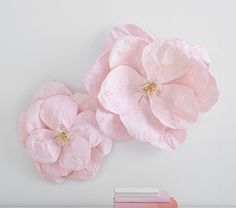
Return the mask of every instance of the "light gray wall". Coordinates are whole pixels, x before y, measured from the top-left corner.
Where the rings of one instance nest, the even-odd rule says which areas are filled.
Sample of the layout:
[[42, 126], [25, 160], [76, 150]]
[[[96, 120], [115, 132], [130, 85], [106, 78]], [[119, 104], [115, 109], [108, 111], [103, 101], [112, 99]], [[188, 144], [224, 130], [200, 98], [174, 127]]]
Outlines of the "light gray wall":
[[[49, 0], [35, 1], [25, 0], [13, 1], [1, 0], [0, 5], [0, 134], [0, 205], [19, 204], [96, 204], [112, 204], [113, 188], [117, 186], [158, 186], [161, 190], [166, 190], [176, 197], [181, 204], [236, 205], [235, 189], [236, 185], [236, 168], [235, 159], [236, 137], [235, 133], [236, 123], [236, 95], [235, 91], [236, 79], [236, 58], [235, 1], [210, 1], [202, 0], [194, 1], [184, 0], [180, 1], [160, 0], [120, 0], [116, 1], [106, 0], [95, 1], [89, 0], [83, 1]], [[65, 82], [70, 87], [75, 90], [84, 90], [83, 81], [86, 72], [100, 51], [104, 40], [112, 26], [120, 23], [136, 23], [159, 37], [180, 37], [191, 43], [198, 43], [203, 45], [208, 49], [211, 60], [211, 71], [216, 77], [220, 92], [220, 99], [217, 105], [208, 113], [200, 117], [199, 121], [189, 130], [186, 142], [174, 152], [169, 153], [161, 151], [151, 146], [133, 141], [116, 143], [110, 156], [106, 158], [99, 174], [94, 180], [85, 182], [68, 180], [62, 186], [44, 180], [39, 177], [32, 163], [23, 150], [15, 133], [16, 120], [20, 111], [25, 109], [34, 91], [46, 80], [57, 80]]]

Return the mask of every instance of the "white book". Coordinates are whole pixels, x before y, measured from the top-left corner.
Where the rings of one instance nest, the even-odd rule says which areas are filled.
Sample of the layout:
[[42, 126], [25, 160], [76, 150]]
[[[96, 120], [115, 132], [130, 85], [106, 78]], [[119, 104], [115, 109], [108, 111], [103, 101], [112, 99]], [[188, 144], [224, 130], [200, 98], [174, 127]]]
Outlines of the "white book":
[[151, 196], [149, 197], [153, 196], [156, 197], [154, 196], [159, 196], [160, 194], [160, 192], [158, 188], [137, 188], [121, 187], [116, 187], [114, 191], [115, 192], [115, 196], [126, 197], [131, 196], [129, 197], [136, 196], [140, 197]]

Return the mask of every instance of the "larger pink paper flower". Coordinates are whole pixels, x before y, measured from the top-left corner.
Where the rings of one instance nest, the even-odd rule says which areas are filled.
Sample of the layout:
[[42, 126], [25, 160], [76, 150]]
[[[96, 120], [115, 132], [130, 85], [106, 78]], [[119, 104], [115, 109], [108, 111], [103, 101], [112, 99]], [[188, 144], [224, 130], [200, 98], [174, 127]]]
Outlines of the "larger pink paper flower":
[[205, 49], [200, 47], [187, 45], [184, 41], [176, 39], [168, 40], [156, 40], [141, 29], [133, 25], [122, 25], [114, 28], [108, 39], [106, 49], [89, 73], [86, 82], [86, 86], [89, 92], [98, 98], [103, 109], [103, 118], [108, 114], [112, 114], [118, 116], [124, 128], [128, 131], [130, 135], [142, 141], [146, 141], [163, 149], [167, 150], [175, 148], [177, 144], [182, 142], [185, 137], [186, 129], [197, 120], [199, 112], [207, 111], [214, 105], [218, 98], [218, 89], [217, 91], [215, 80], [209, 72], [209, 60]]
[[90, 95], [80, 93], [72, 94], [62, 83], [54, 82], [48, 82], [43, 85], [36, 94], [32, 103], [26, 112], [22, 113], [19, 123], [18, 129], [21, 135], [22, 141], [26, 150], [29, 155], [35, 162], [40, 172], [44, 177], [60, 182], [64, 180], [67, 177], [77, 178], [82, 180], [91, 178], [95, 176], [101, 164], [103, 156], [109, 153], [111, 149], [112, 143], [110, 139], [100, 133], [97, 123], [95, 114], [96, 102]]

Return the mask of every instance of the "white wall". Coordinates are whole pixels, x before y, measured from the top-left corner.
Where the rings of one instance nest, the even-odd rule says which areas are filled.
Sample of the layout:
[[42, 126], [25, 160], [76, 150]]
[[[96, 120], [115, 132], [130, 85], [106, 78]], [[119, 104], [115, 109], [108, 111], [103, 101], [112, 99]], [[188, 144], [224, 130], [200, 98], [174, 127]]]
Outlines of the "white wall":
[[[200, 205], [236, 205], [235, 189], [236, 185], [236, 137], [235, 133], [236, 123], [236, 56], [235, 1], [210, 1], [202, 0], [194, 1], [146, 0], [140, 1], [136, 0], [64, 1], [59, 1], [1, 0], [0, 5], [0, 127], [0, 205], [49, 204], [112, 204], [113, 187], [118, 186], [157, 186], [175, 196], [181, 204]], [[84, 90], [83, 81], [86, 71], [100, 51], [104, 40], [112, 26], [119, 23], [136, 23], [157, 36], [182, 38], [192, 43], [198, 43], [203, 45], [208, 49], [211, 60], [211, 71], [216, 78], [220, 91], [220, 99], [217, 105], [208, 113], [200, 117], [199, 122], [190, 129], [186, 142], [174, 152], [166, 153], [148, 145], [132, 141], [115, 144], [111, 155], [107, 157], [99, 174], [94, 180], [86, 182], [68, 180], [62, 186], [44, 180], [39, 177], [32, 163], [26, 155], [18, 140], [15, 130], [16, 120], [20, 111], [25, 109], [33, 93], [41, 83], [47, 80], [57, 80], [65, 82], [74, 90]]]

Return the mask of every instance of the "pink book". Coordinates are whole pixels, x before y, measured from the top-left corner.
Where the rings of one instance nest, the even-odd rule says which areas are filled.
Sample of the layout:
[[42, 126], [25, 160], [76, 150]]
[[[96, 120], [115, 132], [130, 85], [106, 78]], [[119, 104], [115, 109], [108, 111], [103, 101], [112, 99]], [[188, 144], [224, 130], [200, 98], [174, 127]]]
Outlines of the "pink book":
[[174, 198], [170, 198], [170, 201], [166, 203], [145, 203], [131, 202], [127, 203], [129, 202], [124, 203], [118, 202], [114, 204], [114, 208], [177, 208], [177, 203]]
[[114, 201], [115, 202], [123, 203], [128, 202], [153, 202], [151, 203], [158, 202], [162, 203], [167, 202], [171, 201], [170, 200], [169, 194], [166, 192], [163, 191], [158, 194], [160, 195], [154, 196], [141, 196], [143, 197], [139, 196], [140, 197], [136, 196], [116, 196], [115, 194]]

